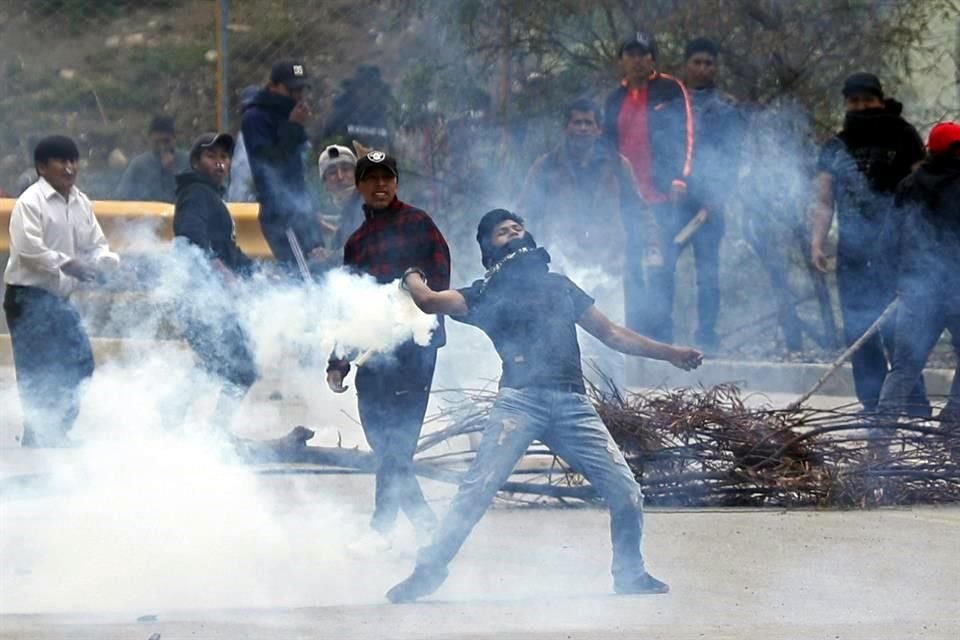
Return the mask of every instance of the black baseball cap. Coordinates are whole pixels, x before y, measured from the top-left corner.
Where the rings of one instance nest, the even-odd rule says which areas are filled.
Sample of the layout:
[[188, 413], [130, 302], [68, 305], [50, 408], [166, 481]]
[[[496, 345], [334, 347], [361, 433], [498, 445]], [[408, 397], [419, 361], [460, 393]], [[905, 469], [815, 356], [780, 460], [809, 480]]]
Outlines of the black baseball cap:
[[229, 133], [206, 132], [195, 139], [191, 148], [190, 157], [192, 162], [201, 156], [203, 149], [209, 149], [216, 146], [222, 146], [232, 157], [235, 145], [234, 139]]
[[288, 60], [279, 62], [272, 66], [270, 77], [270, 82], [274, 84], [283, 84], [289, 88], [296, 89], [310, 86], [309, 77], [306, 71], [305, 65], [301, 62]]
[[378, 167], [386, 168], [395, 177], [399, 178], [396, 159], [382, 151], [374, 150], [359, 158], [356, 165], [355, 172], [355, 181], [359, 182], [371, 169]]
[[656, 42], [652, 34], [642, 31], [636, 31], [622, 41], [618, 49], [618, 58], [623, 56], [624, 52], [630, 49], [636, 49], [651, 54], [655, 59], [657, 56], [657, 47]]
[[857, 72], [847, 77], [844, 82], [842, 92], [844, 97], [849, 97], [854, 94], [859, 93], [866, 93], [874, 95], [882, 99], [884, 95], [881, 82], [877, 76], [873, 74], [865, 72]]

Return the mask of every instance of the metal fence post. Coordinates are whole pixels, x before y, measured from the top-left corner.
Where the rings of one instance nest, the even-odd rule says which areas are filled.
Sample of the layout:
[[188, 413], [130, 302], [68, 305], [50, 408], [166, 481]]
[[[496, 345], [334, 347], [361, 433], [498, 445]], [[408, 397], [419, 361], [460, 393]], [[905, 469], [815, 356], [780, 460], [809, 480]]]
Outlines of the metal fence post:
[[229, 126], [229, 86], [228, 63], [229, 51], [228, 40], [229, 0], [217, 0], [216, 29], [217, 64], [216, 83], [217, 109], [216, 118], [218, 131], [227, 131]]

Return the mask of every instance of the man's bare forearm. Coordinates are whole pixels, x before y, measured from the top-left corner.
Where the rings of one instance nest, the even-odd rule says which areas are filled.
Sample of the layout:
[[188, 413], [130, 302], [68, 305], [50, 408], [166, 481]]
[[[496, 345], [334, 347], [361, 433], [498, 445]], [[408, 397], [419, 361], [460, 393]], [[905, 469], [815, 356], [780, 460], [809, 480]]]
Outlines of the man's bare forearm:
[[832, 178], [826, 174], [820, 174], [817, 181], [817, 196], [814, 208], [811, 235], [811, 242], [813, 247], [822, 247], [827, 238], [833, 217], [833, 197]]
[[441, 314], [457, 316], [465, 315], [467, 311], [466, 301], [457, 290], [434, 291], [430, 288], [420, 272], [414, 271], [404, 275], [403, 285], [419, 309], [425, 313], [432, 314]]
[[653, 340], [622, 326], [616, 326], [604, 342], [609, 347], [615, 350], [628, 355], [645, 357], [660, 360], [670, 360], [674, 353], [674, 348], [669, 345]]

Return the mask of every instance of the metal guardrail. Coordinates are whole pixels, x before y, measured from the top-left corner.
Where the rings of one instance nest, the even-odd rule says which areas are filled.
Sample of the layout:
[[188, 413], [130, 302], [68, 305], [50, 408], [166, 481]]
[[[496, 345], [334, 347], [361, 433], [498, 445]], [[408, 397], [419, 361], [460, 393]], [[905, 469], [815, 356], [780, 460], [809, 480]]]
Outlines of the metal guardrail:
[[[172, 235], [172, 224], [174, 205], [169, 203], [97, 200], [92, 202], [95, 214], [113, 250], [123, 254], [154, 253], [168, 248]], [[262, 234], [258, 220], [259, 205], [255, 203], [226, 203], [236, 224], [238, 243], [246, 254], [254, 258], [270, 258], [272, 254]], [[0, 253], [9, 253], [9, 225], [10, 215], [16, 200], [8, 198], [0, 198]]]

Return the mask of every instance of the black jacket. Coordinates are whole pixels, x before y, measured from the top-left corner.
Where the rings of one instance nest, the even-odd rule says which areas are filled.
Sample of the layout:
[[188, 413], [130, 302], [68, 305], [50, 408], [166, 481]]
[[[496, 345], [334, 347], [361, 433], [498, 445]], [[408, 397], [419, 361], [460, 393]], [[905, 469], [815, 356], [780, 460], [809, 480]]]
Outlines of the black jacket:
[[[665, 194], [669, 193], [672, 180], [686, 180], [691, 172], [694, 137], [694, 127], [690, 102], [685, 89], [680, 81], [668, 75], [657, 72], [648, 82], [647, 112], [652, 181], [657, 190]], [[615, 148], [621, 150], [621, 133], [618, 126], [618, 117], [628, 93], [626, 85], [622, 84], [608, 96], [605, 105], [604, 135]]]
[[899, 183], [910, 174], [914, 164], [923, 159], [925, 154], [922, 140], [914, 127], [901, 117], [902, 106], [897, 101], [889, 100], [884, 108], [848, 113], [842, 130], [824, 144], [818, 162], [818, 171], [829, 174], [833, 181], [833, 194], [836, 205], [839, 231], [838, 246], [838, 260], [875, 260], [895, 252], [903, 213], [894, 207], [894, 193]]
[[367, 89], [366, 98], [362, 98], [352, 86], [352, 82], [345, 82], [343, 92], [334, 99], [332, 111], [321, 133], [321, 139], [327, 143], [335, 143], [350, 146], [353, 140], [357, 140], [366, 147], [387, 150], [390, 146], [390, 134], [389, 113], [391, 101], [389, 88], [385, 83], [377, 82]]
[[904, 211], [904, 221], [900, 242], [900, 272], [899, 287], [903, 293], [924, 296], [942, 296], [957, 301], [957, 292], [960, 285], [960, 157], [944, 155], [933, 157], [922, 164], [899, 185], [895, 200]]
[[[318, 222], [313, 215], [314, 207], [305, 179], [304, 153], [307, 147], [307, 134], [302, 126], [289, 120], [289, 116], [296, 103], [292, 98], [262, 88], [244, 108], [241, 128], [260, 207], [260, 220], [266, 238], [279, 261], [293, 261], [293, 255], [289, 250], [285, 236], [286, 228], [293, 228], [305, 254], [322, 243], [322, 233]], [[278, 247], [287, 249], [278, 253]]]
[[235, 238], [235, 226], [228, 209], [222, 199], [224, 190], [204, 175], [192, 170], [176, 176], [177, 189], [173, 228], [174, 236], [182, 238], [203, 250], [210, 259], [218, 259], [230, 270], [240, 275], [249, 274], [253, 268], [253, 263], [243, 252], [237, 244]]

